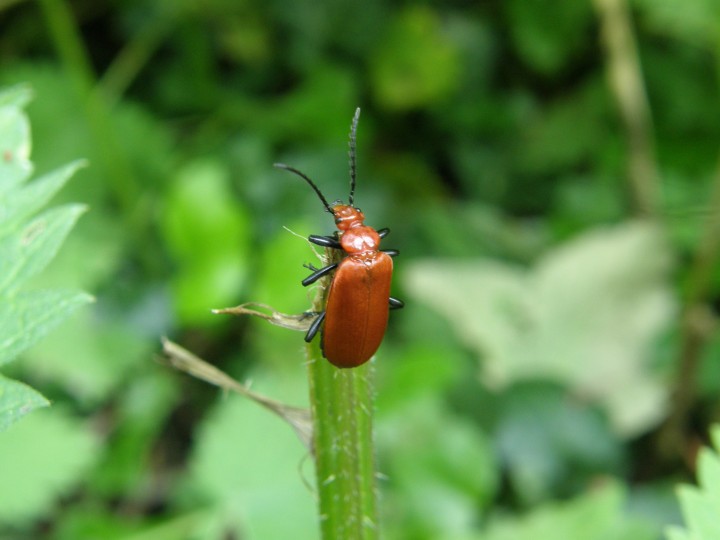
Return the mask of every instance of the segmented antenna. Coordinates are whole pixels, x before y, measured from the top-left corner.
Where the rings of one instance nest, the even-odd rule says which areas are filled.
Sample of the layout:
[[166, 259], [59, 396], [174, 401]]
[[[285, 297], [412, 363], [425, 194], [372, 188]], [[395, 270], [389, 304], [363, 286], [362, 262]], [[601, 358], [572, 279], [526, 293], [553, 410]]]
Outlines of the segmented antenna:
[[360, 113], [360, 108], [358, 107], [355, 112], [351, 125], [351, 128], [349, 138], [349, 153], [350, 175], [350, 186], [349, 205], [353, 207], [355, 184], [356, 186], [356, 134]]
[[320, 190], [310, 178], [306, 175], [300, 171], [294, 168], [282, 163], [276, 163], [272, 166], [282, 169], [287, 170], [301, 177], [311, 186], [318, 196], [323, 204], [328, 213], [334, 214], [333, 210]]

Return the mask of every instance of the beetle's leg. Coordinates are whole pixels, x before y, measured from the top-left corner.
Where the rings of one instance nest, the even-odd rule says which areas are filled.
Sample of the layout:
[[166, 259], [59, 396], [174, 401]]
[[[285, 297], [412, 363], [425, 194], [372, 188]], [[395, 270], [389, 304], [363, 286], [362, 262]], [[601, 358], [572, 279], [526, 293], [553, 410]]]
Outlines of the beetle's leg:
[[[305, 267], [313, 271], [313, 273], [302, 281], [303, 286], [307, 286], [313, 283], [335, 269], [339, 265], [335, 263], [322, 268], [318, 269], [311, 265], [306, 264]], [[340, 242], [335, 236], [310, 235], [308, 238], [309, 241], [317, 245], [328, 248], [338, 249], [342, 249]]]
[[307, 286], [313, 283], [332, 271], [337, 267], [339, 263], [335, 263], [314, 271], [313, 273], [302, 281], [302, 286]]
[[392, 297], [389, 298], [389, 303], [390, 309], [400, 309], [404, 307], [404, 302], [396, 298]]
[[388, 235], [390, 233], [390, 229], [388, 228], [384, 228], [376, 231], [381, 239]]
[[337, 249], [342, 249], [340, 243], [338, 239], [332, 236], [311, 235], [307, 238], [310, 242], [323, 247], [327, 247]]
[[311, 324], [305, 336], [304, 340], [307, 342], [311, 342], [317, 333], [325, 317], [326, 313], [325, 311], [322, 311]]
[[395, 249], [389, 249], [387, 250], [379, 250], [384, 253], [385, 253], [391, 257], [395, 257], [399, 255], [399, 250]]
[[302, 266], [313, 272], [315, 272], [319, 270], [319, 269], [310, 263], [306, 263]]

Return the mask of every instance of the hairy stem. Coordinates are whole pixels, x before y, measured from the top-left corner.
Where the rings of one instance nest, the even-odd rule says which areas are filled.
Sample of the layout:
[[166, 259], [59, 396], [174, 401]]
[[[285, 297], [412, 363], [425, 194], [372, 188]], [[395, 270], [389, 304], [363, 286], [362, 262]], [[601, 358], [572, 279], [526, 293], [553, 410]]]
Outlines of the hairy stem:
[[[307, 346], [310, 388], [310, 397], [314, 431], [314, 449], [321, 532], [323, 540], [373, 540], [379, 537], [377, 514], [374, 453], [372, 434], [373, 397], [372, 380], [372, 366], [370, 362], [353, 369], [338, 369], [322, 357], [318, 338]], [[313, 308], [316, 312], [323, 310], [326, 303], [326, 288], [320, 286]]]

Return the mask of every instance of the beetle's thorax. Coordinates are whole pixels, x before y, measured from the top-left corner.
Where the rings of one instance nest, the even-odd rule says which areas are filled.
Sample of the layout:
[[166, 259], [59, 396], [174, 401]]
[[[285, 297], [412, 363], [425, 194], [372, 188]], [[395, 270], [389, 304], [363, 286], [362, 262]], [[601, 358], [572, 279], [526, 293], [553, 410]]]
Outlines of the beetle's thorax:
[[380, 242], [380, 238], [377, 232], [371, 227], [364, 225], [364, 214], [358, 209], [349, 205], [335, 205], [333, 209], [336, 225], [341, 232], [340, 242], [344, 251], [351, 255], [356, 255], [378, 251]]
[[362, 225], [360, 225], [343, 232], [340, 239], [343, 250], [350, 255], [356, 255], [373, 252], [377, 252], [380, 244], [380, 238], [378, 234], [373, 228]]

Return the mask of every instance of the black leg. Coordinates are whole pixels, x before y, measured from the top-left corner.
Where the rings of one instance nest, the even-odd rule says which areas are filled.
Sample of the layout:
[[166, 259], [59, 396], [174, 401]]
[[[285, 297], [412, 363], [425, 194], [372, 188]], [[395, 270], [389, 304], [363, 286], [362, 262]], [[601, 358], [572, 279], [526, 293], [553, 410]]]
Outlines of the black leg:
[[323, 247], [327, 247], [337, 249], [341, 249], [341, 245], [338, 239], [334, 237], [330, 236], [314, 235], [310, 235], [308, 238], [309, 241], [315, 244]]
[[388, 235], [390, 233], [390, 229], [388, 228], [384, 228], [377, 231], [377, 232], [381, 239]]
[[302, 286], [307, 286], [313, 283], [332, 271], [338, 266], [338, 263], [335, 263], [314, 271], [313, 273], [302, 281]]
[[379, 250], [382, 252], [387, 254], [391, 257], [395, 257], [399, 255], [399, 250], [395, 249], [390, 249], [388, 250]]
[[390, 296], [389, 301], [390, 309], [400, 309], [404, 307], [404, 303], [400, 300]]
[[324, 311], [318, 315], [316, 319], [312, 322], [305, 336], [304, 340], [309, 343], [311, 342], [317, 333], [325, 317], [326, 312]]

